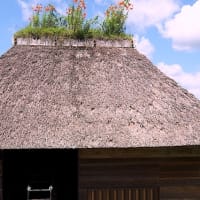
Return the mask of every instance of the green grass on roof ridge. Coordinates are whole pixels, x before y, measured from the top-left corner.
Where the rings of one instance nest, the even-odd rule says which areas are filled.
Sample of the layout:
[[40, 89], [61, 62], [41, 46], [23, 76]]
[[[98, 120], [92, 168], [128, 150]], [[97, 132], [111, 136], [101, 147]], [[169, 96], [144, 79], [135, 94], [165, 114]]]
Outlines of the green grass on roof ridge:
[[74, 32], [64, 27], [34, 27], [28, 26], [20, 30], [14, 34], [14, 38], [33, 38], [38, 39], [46, 37], [49, 38], [59, 38], [82, 39], [93, 39], [112, 40], [132, 40], [133, 36], [128, 34], [122, 33], [118, 35], [115, 34], [111, 35], [110, 33], [110, 35], [103, 33], [103, 31], [99, 29], [90, 29], [90, 31], [86, 33], [85, 34], [82, 30]]

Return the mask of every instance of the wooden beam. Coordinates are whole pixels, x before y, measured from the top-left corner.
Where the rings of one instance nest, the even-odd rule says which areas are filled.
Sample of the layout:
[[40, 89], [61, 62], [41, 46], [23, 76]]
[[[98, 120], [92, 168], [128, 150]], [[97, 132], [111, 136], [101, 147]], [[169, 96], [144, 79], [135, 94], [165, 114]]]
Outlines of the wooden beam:
[[145, 148], [113, 148], [107, 149], [109, 148], [89, 149], [79, 149], [79, 158], [82, 159], [89, 159], [118, 158], [169, 158], [188, 157], [192, 157], [196, 158], [199, 157], [200, 159], [200, 146], [182, 146], [180, 147], [155, 147], [149, 148], [151, 147]]

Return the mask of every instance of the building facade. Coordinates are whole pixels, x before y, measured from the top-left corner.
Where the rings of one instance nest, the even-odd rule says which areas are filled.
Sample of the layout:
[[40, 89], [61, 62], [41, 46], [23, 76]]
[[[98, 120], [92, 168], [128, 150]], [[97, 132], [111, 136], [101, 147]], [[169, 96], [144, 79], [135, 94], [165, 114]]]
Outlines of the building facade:
[[29, 199], [44, 199], [49, 198], [53, 200], [69, 199], [76, 200], [129, 200], [186, 199], [195, 200], [200, 199], [200, 101], [162, 73], [144, 56], [138, 53], [136, 49], [132, 48], [132, 43], [128, 46], [119, 47], [117, 43], [110, 42], [115, 46], [83, 46], [76, 42], [74, 46], [49, 46], [49, 44], [33, 43], [29, 44], [21, 43], [13, 47], [0, 58], [0, 196], [0, 200]]

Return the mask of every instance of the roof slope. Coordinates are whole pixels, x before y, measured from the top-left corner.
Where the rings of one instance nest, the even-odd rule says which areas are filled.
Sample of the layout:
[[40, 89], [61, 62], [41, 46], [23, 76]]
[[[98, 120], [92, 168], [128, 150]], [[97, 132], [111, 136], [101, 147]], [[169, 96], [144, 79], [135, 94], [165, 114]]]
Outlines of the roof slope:
[[200, 145], [200, 101], [180, 87], [176, 83], [161, 72], [145, 57], [132, 48], [81, 48], [59, 47], [15, 46], [0, 58], [0, 148], [74, 148], [97, 147], [136, 147], [194, 145]]

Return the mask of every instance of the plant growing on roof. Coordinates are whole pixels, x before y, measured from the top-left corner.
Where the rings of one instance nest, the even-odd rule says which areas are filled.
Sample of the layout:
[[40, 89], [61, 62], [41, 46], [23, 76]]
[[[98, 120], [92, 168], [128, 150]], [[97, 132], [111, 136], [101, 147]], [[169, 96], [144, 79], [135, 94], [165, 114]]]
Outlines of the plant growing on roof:
[[41, 4], [37, 4], [36, 6], [32, 8], [33, 12], [33, 15], [31, 19], [30, 18], [31, 22], [30, 25], [34, 27], [39, 27], [40, 25], [40, 13], [41, 13], [43, 8]]
[[67, 23], [67, 29], [73, 33], [76, 37], [81, 39], [82, 38], [89, 37], [89, 33], [92, 25], [96, 23], [97, 23], [97, 21], [98, 17], [94, 17], [96, 18], [90, 20], [86, 20], [86, 5], [84, 0], [73, 0], [73, 5], [68, 8], [67, 11], [66, 21]]
[[85, 9], [86, 11], [86, 6], [84, 0], [73, 0], [73, 5], [68, 8], [67, 11], [67, 18], [66, 16], [67, 22], [67, 28], [72, 31], [75, 32], [83, 28], [84, 23], [86, 15]]
[[41, 23], [41, 27], [56, 27], [58, 24], [58, 19], [55, 7], [51, 4], [47, 5], [44, 9], [44, 13], [42, 17]]
[[128, 14], [129, 10], [133, 9], [133, 5], [130, 2], [130, 0], [123, 0], [117, 3], [119, 4], [116, 5], [111, 5], [106, 11], [105, 15], [106, 15], [104, 20], [102, 24], [102, 27], [104, 34], [109, 35], [119, 35], [125, 33], [125, 22], [128, 16]]
[[44, 8], [41, 4], [37, 4], [36, 6], [32, 8], [33, 10], [33, 14], [31, 19], [30, 17], [30, 26], [33, 27], [38, 28], [38, 27], [42, 28], [46, 28], [62, 26], [61, 19], [58, 14], [55, 8], [52, 4], [49, 4], [45, 7]]
[[[127, 18], [129, 10], [133, 9], [132, 8], [131, 0], [122, 0], [116, 5], [111, 5], [106, 11], [106, 15], [103, 23], [99, 23], [98, 16], [92, 19], [86, 19], [86, 7], [85, 0], [73, 0], [72, 5], [68, 7], [66, 16], [60, 15], [56, 10], [54, 6], [50, 4], [44, 7], [40, 4], [36, 5], [33, 9], [33, 15], [29, 26], [16, 33], [14, 37], [30, 37], [39, 38], [43, 36], [57, 37], [66, 37], [82, 39], [87, 38], [123, 38], [129, 39], [132, 37], [125, 34], [125, 22]], [[99, 24], [101, 26], [95, 26]]]

